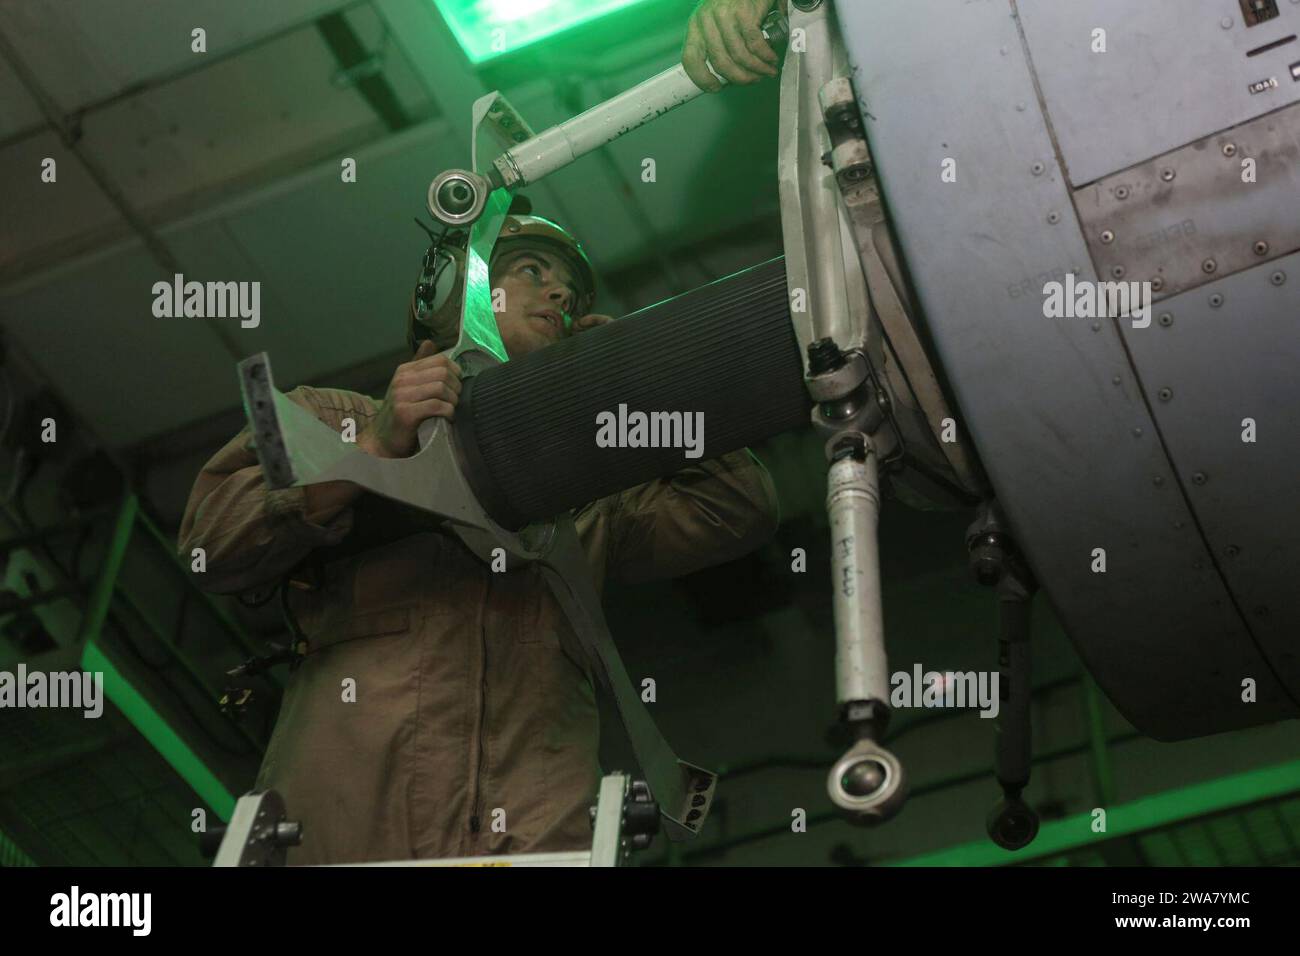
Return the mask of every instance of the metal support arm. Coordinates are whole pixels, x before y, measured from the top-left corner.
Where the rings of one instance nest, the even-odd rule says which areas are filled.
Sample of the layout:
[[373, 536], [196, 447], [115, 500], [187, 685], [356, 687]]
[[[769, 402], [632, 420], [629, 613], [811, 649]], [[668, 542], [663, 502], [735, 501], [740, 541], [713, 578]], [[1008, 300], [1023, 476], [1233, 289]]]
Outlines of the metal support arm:
[[888, 723], [889, 676], [884, 641], [877, 528], [880, 502], [876, 450], [872, 437], [861, 433], [845, 433], [828, 444], [830, 467], [827, 504], [830, 522], [836, 651], [837, 700], [841, 720], [857, 740], [832, 768], [828, 778], [828, 792], [835, 805], [852, 814], [857, 822], [872, 823], [889, 819], [902, 807], [908, 786], [901, 761], [879, 743]]
[[991, 839], [1005, 849], [1018, 850], [1032, 843], [1039, 830], [1039, 818], [1032, 808], [1022, 800], [1022, 792], [1029, 782], [1032, 763], [1032, 732], [1030, 708], [1032, 694], [1031, 607], [1037, 583], [1018, 551], [995, 502], [986, 502], [966, 534], [971, 567], [978, 583], [996, 588], [999, 601], [999, 640], [998, 649], [1000, 708], [995, 727], [995, 773], [1004, 795], [989, 812], [985, 827]]

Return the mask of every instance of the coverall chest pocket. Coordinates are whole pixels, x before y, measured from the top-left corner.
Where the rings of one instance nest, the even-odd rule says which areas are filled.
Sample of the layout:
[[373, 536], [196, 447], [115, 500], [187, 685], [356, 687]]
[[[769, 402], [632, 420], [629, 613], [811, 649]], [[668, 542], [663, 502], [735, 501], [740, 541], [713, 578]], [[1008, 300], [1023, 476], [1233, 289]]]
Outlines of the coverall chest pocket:
[[411, 628], [412, 606], [402, 606], [355, 614], [350, 617], [345, 626], [346, 639], [354, 639], [406, 632]]
[[410, 630], [416, 608], [412, 606], [393, 607], [359, 613], [344, 603], [336, 601], [322, 607], [320, 602], [311, 602], [306, 605], [312, 609], [304, 613], [295, 609], [298, 626], [308, 643], [309, 653], [358, 639], [403, 633]]
[[306, 634], [314, 649], [356, 640], [410, 632], [421, 618], [425, 593], [431, 580], [438, 580], [441, 567], [437, 535], [420, 535], [370, 550], [331, 566], [325, 586], [311, 595], [314, 613], [311, 617], [312, 630]]

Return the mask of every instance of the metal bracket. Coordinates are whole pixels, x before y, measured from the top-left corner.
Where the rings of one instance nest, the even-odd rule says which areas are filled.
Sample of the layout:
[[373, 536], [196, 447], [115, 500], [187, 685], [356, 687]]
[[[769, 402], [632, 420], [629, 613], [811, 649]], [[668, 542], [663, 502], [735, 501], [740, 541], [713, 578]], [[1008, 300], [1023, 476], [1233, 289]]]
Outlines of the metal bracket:
[[245, 794], [238, 800], [213, 863], [216, 867], [252, 867], [285, 866], [288, 847], [300, 845], [302, 836], [301, 823], [288, 821], [285, 803], [278, 792], [270, 790]]
[[874, 312], [906, 387], [924, 415], [932, 438], [966, 490], [977, 491], [986, 486], [980, 472], [960, 442], [943, 442], [939, 432], [945, 419], [956, 419], [947, 402], [908, 312], [884, 263], [877, 242], [878, 230], [888, 241], [887, 225], [875, 177], [875, 168], [865, 136], [850, 78], [837, 76], [820, 89], [818, 97], [831, 145], [829, 159], [856, 243]]

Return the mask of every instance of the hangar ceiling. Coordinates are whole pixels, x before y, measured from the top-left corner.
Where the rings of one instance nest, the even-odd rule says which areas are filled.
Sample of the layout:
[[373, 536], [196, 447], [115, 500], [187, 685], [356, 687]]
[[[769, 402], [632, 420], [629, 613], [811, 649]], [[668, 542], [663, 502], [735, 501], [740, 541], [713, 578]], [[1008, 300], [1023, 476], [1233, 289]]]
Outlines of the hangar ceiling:
[[[239, 406], [234, 362], [267, 349], [283, 382], [362, 386], [347, 370], [393, 367], [400, 358], [404, 309], [427, 240], [411, 219], [423, 215], [426, 184], [443, 168], [467, 165], [470, 105], [481, 93], [500, 88], [538, 130], [568, 117], [675, 63], [691, 2], [651, 0], [473, 69], [431, 0], [311, 0], [105, 4], [83, 0], [64, 4], [13, 4], [0, 7], [0, 320], [6, 337], [102, 443], [117, 450], [176, 433]], [[599, 310], [619, 315], [778, 254], [775, 172], [776, 84], [770, 83], [705, 98], [567, 169], [530, 193], [537, 210], [570, 225], [588, 246], [604, 288]], [[232, 319], [155, 319], [150, 288], [174, 269], [195, 280], [262, 282], [261, 322], [251, 329]], [[356, 183], [342, 183], [339, 165], [345, 156], [357, 160]], [[191, 30], [205, 29], [207, 53], [191, 51]], [[46, 157], [57, 162], [55, 183], [39, 181]], [[656, 159], [656, 181], [642, 182], [642, 160]]]

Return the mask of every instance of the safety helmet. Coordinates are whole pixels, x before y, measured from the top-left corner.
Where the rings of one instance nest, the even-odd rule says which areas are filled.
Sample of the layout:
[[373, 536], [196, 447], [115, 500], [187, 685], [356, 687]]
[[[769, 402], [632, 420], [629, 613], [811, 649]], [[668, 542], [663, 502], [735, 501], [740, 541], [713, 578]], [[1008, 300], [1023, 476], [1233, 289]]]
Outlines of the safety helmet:
[[566, 262], [577, 286], [577, 296], [574, 305], [574, 317], [580, 317], [590, 314], [595, 299], [596, 285], [594, 271], [582, 245], [571, 233], [552, 221], [536, 215], [509, 215], [505, 219], [493, 252], [493, 264], [502, 253], [521, 240], [541, 243], [554, 249]]
[[[538, 244], [553, 250], [563, 258], [574, 279], [578, 293], [574, 306], [573, 318], [589, 315], [595, 305], [596, 287], [595, 275], [589, 259], [577, 238], [556, 223], [543, 217], [519, 212], [506, 215], [493, 251], [490, 269], [503, 253], [522, 243]], [[433, 339], [441, 350], [454, 346], [459, 333], [459, 322], [464, 286], [464, 251], [454, 246], [448, 250], [456, 267], [455, 286], [438, 307], [421, 309], [417, 292], [412, 295], [408, 310], [407, 344], [414, 352], [422, 339]]]

